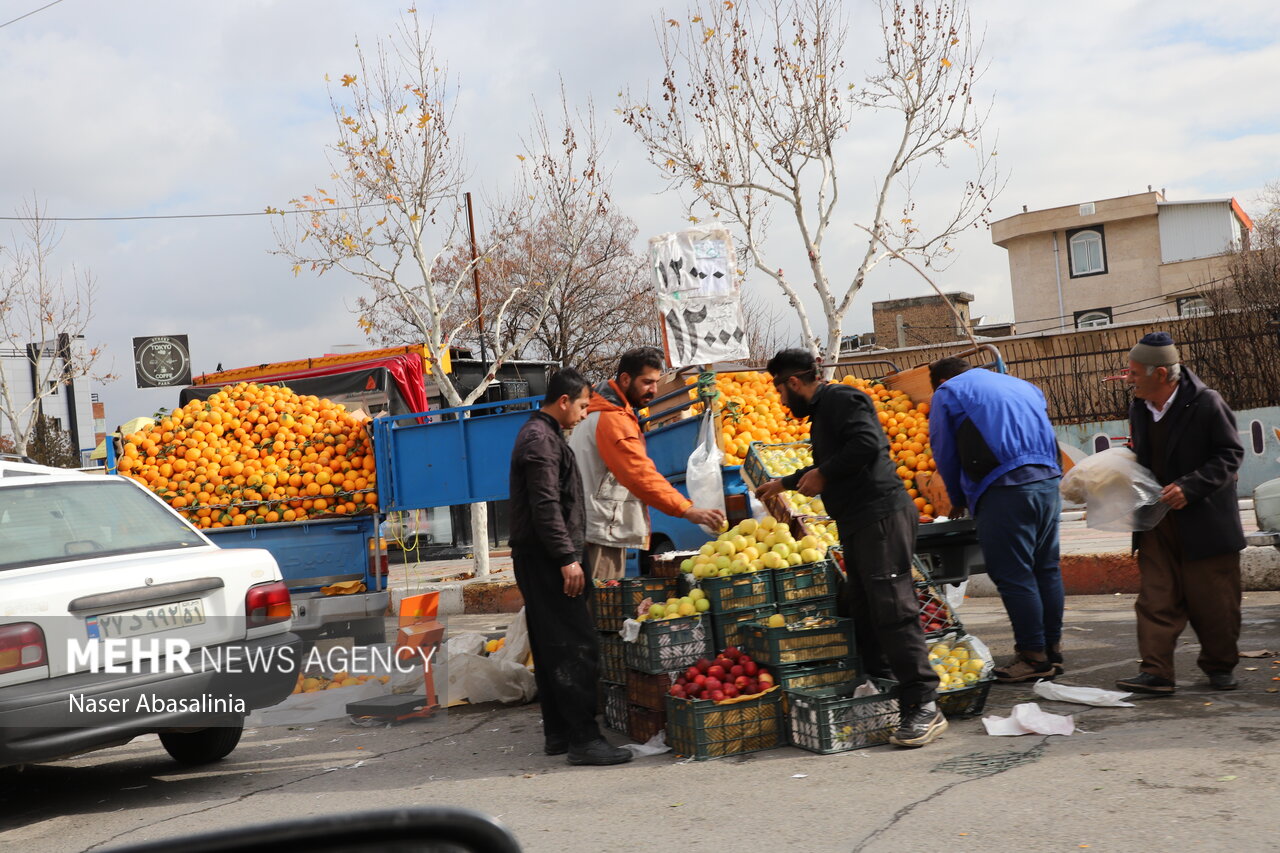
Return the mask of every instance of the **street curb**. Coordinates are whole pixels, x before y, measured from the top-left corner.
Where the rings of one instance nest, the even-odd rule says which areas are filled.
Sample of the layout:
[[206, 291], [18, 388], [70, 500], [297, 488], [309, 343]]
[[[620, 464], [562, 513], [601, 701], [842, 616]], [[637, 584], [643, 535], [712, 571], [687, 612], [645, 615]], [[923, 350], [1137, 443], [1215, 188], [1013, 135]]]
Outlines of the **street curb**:
[[[1137, 594], [1139, 579], [1136, 557], [1126, 553], [1111, 552], [1098, 554], [1080, 554], [1062, 555], [1060, 564], [1065, 594], [1072, 595]], [[1272, 547], [1248, 547], [1241, 554], [1242, 589], [1246, 591], [1265, 591], [1280, 590], [1280, 550]], [[991, 597], [999, 594], [988, 575], [973, 575], [966, 589], [966, 595], [972, 597]]]

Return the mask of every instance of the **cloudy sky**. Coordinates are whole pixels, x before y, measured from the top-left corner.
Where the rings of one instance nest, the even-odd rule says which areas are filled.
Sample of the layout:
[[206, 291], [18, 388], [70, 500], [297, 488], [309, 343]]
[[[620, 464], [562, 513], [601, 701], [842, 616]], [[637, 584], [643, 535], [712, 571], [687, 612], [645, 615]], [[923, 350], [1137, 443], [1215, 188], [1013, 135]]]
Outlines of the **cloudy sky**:
[[[100, 287], [89, 341], [106, 345], [105, 368], [121, 378], [98, 388], [112, 424], [175, 402], [176, 390], [136, 390], [130, 352], [135, 335], [188, 334], [196, 371], [321, 354], [332, 345], [363, 342], [351, 309], [363, 286], [339, 275], [293, 277], [287, 260], [270, 254], [275, 245], [268, 217], [105, 219], [258, 212], [327, 182], [325, 147], [335, 138], [324, 80], [354, 70], [354, 40], [371, 43], [391, 31], [404, 6], [379, 0], [220, 0], [216, 3], [64, 0], [33, 14], [46, 0], [0, 0], [0, 215], [10, 215], [36, 193], [50, 216], [104, 220], [66, 221], [54, 264], [91, 270]], [[1263, 184], [1280, 177], [1280, 3], [1269, 0], [1214, 4], [1184, 0], [1081, 0], [1071, 3], [975, 0], [972, 8], [991, 62], [982, 89], [995, 100], [988, 126], [1009, 181], [994, 216], [1166, 187], [1170, 199], [1235, 196], [1248, 208]], [[636, 220], [642, 240], [685, 224], [679, 199], [666, 191], [635, 139], [613, 114], [620, 90], [641, 91], [661, 76], [653, 20], [687, 16], [683, 4], [634, 0], [602, 4], [570, 0], [423, 0], [419, 11], [434, 21], [437, 45], [461, 83], [455, 128], [463, 134], [476, 192], [496, 192], [509, 180], [534, 97], [550, 105], [562, 77], [571, 101], [593, 99], [609, 123], [617, 205]], [[1006, 257], [982, 228], [959, 240], [960, 255], [939, 283], [976, 294], [973, 313], [998, 318], [1012, 315]], [[843, 167], [848, 206], [837, 226], [851, 235], [866, 203], [857, 196], [878, 179], [876, 151], [892, 128], [870, 121], [857, 125]], [[907, 271], [883, 268], [866, 285], [844, 331], [869, 331], [871, 301], [922, 295], [926, 285]], [[851, 33], [847, 61], [855, 76], [871, 69], [878, 17], [870, 0], [846, 0]], [[968, 168], [963, 159], [922, 176], [920, 206], [945, 205]], [[770, 283], [749, 278], [747, 288], [782, 306]], [[770, 249], [785, 259], [790, 236], [779, 223]], [[0, 245], [19, 233], [18, 222], [1, 221]]]

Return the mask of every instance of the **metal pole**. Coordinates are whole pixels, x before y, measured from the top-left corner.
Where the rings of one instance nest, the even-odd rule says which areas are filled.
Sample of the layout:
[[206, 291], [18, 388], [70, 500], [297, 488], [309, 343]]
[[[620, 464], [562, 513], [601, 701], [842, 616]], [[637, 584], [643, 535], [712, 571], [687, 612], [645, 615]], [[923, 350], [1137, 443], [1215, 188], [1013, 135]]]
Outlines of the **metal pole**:
[[481, 360], [483, 365], [487, 360], [482, 300], [478, 274], [478, 261], [471, 194], [468, 190], [464, 195], [465, 199], [470, 240], [471, 266], [475, 294], [480, 344]]

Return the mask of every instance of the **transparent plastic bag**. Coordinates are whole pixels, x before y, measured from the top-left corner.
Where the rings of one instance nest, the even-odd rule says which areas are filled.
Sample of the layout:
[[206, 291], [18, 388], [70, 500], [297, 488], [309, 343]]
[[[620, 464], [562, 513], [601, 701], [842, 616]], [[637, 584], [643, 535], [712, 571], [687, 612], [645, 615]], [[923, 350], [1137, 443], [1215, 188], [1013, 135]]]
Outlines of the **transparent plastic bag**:
[[[689, 458], [686, 471], [686, 482], [689, 498], [698, 509], [714, 509], [725, 510], [724, 490], [722, 468], [724, 454], [717, 444], [714, 418], [704, 414], [699, 443]], [[700, 525], [707, 534], [714, 535], [719, 532]]]
[[1065, 500], [1086, 504], [1086, 525], [1092, 529], [1114, 532], [1132, 532], [1149, 530], [1156, 526], [1170, 508], [1159, 500], [1163, 489], [1149, 470], [1139, 464], [1133, 451], [1123, 446], [1101, 451], [1086, 458], [1072, 467], [1062, 479], [1060, 490]]

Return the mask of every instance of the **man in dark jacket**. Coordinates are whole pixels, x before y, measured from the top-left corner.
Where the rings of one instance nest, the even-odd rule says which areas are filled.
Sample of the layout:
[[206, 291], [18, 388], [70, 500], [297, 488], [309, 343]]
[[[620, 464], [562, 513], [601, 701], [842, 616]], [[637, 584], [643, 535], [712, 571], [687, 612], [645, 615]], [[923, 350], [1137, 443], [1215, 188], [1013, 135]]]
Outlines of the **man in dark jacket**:
[[791, 349], [778, 352], [767, 368], [786, 405], [796, 417], [810, 416], [814, 466], [760, 486], [757, 493], [764, 499], [789, 488], [810, 496], [819, 494], [838, 527], [847, 573], [847, 601], [854, 625], [858, 647], [869, 673], [894, 678], [901, 686], [901, 721], [890, 741], [899, 746], [918, 747], [934, 741], [948, 726], [935, 701], [939, 678], [930, 666], [911, 571], [919, 515], [890, 462], [887, 438], [879, 423], [872, 400], [863, 392], [849, 386], [820, 382], [815, 358], [806, 350]]
[[589, 571], [582, 566], [585, 531], [582, 485], [574, 455], [562, 434], [583, 420], [590, 400], [590, 386], [578, 371], [565, 368], [551, 378], [540, 410], [533, 414], [518, 434], [512, 454], [510, 480], [510, 538], [515, 576], [524, 601], [548, 756], [568, 753], [568, 764], [607, 765], [631, 761], [632, 753], [606, 743], [597, 724], [598, 642], [588, 607], [593, 588]]
[[1240, 552], [1245, 544], [1237, 503], [1237, 472], [1244, 456], [1233, 412], [1219, 395], [1182, 364], [1172, 338], [1165, 331], [1147, 334], [1130, 352], [1127, 380], [1135, 395], [1130, 410], [1131, 441], [1139, 463], [1150, 469], [1164, 487], [1161, 499], [1171, 510], [1155, 528], [1135, 535], [1141, 583], [1136, 605], [1138, 647], [1142, 658], [1139, 675], [1115, 682], [1120, 689], [1151, 694], [1172, 694], [1175, 689], [1174, 655], [1177, 639], [1189, 621], [1202, 646], [1197, 661], [1215, 690], [1235, 689], [1241, 614]]
[[968, 509], [973, 515], [988, 575], [998, 589], [1015, 634], [1014, 661], [995, 670], [996, 679], [1007, 684], [1053, 678], [1060, 672], [1064, 594], [1059, 565], [1060, 470], [1056, 436], [1048, 418], [1045, 397], [1038, 388], [1022, 379], [988, 370], [972, 370], [966, 360], [951, 357], [930, 364], [930, 380], [935, 392], [930, 402], [929, 431], [933, 455], [954, 509]]

